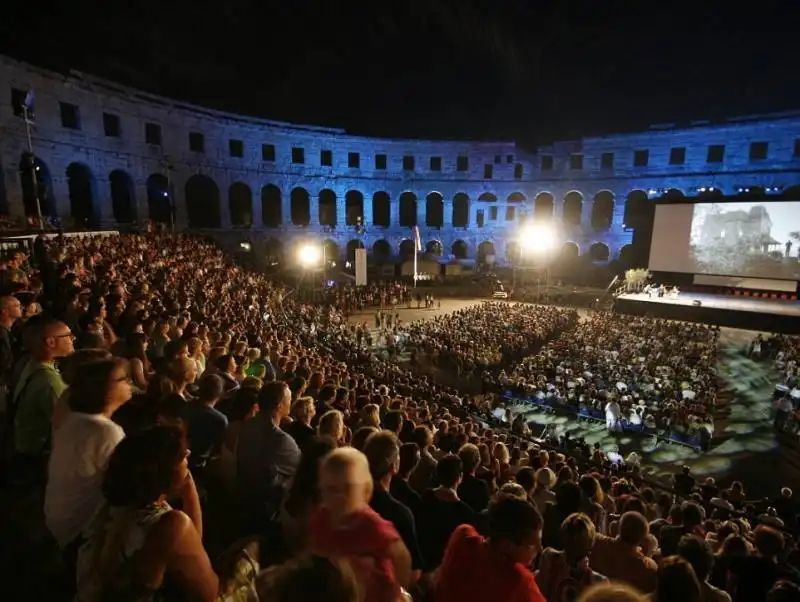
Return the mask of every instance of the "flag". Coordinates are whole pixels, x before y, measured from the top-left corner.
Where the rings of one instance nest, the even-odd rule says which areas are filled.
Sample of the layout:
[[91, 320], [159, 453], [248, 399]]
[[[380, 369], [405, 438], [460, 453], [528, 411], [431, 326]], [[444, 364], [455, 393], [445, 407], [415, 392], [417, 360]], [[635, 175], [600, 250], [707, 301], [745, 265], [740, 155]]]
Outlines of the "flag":
[[413, 232], [415, 241], [415, 245], [416, 251], [420, 251], [422, 250], [422, 246], [420, 234], [418, 226], [414, 226], [413, 228]]
[[35, 96], [33, 90], [28, 90], [25, 97], [24, 104], [28, 111], [32, 111], [34, 107]]

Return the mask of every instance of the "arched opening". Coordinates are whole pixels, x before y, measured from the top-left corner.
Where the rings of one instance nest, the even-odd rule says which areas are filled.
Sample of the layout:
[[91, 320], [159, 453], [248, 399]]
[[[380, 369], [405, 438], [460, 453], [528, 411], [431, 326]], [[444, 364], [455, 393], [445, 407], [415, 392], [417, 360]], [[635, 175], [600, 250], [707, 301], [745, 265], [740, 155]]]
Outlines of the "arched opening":
[[508, 262], [512, 264], [519, 264], [521, 257], [521, 249], [519, 243], [515, 241], [512, 241], [507, 244], [506, 251], [506, 257]]
[[236, 182], [231, 185], [229, 189], [229, 208], [231, 223], [233, 226], [252, 227], [252, 192], [250, 188], [247, 184], [240, 182]]
[[589, 255], [592, 260], [598, 262], [603, 262], [608, 261], [610, 257], [610, 253], [609, 249], [607, 245], [601, 242], [598, 242], [591, 245], [589, 249]]
[[620, 249], [619, 258], [620, 262], [624, 268], [628, 268], [632, 267], [634, 258], [634, 254], [633, 245], [629, 244], [624, 246]]
[[466, 259], [468, 256], [468, 246], [466, 242], [462, 240], [456, 240], [451, 247], [451, 252], [455, 258], [460, 259]]
[[614, 206], [614, 195], [609, 191], [600, 191], [595, 196], [593, 200], [591, 219], [591, 226], [596, 230], [606, 230], [610, 229], [613, 222]]
[[465, 228], [469, 227], [469, 197], [464, 193], [458, 193], [453, 197], [452, 218], [452, 225], [455, 227]]
[[680, 189], [670, 188], [663, 194], [663, 198], [667, 200], [674, 201], [679, 201], [685, 198], [684, 194]]
[[509, 195], [507, 199], [507, 203], [521, 203], [527, 200], [527, 197], [523, 193], [519, 192], [514, 192]]
[[783, 190], [781, 194], [781, 198], [785, 200], [794, 200], [792, 201], [800, 200], [800, 185], [794, 185], [788, 187]]
[[573, 261], [579, 258], [580, 251], [579, 246], [575, 243], [570, 241], [565, 243], [562, 247], [560, 254], [560, 259], [566, 262]]
[[553, 218], [553, 211], [555, 207], [555, 202], [553, 199], [553, 195], [548, 192], [540, 192], [533, 201], [533, 221], [537, 223], [545, 223], [551, 221]]
[[309, 193], [303, 188], [299, 187], [293, 189], [290, 194], [290, 204], [291, 222], [293, 225], [307, 227], [310, 223], [310, 200]]
[[121, 170], [114, 170], [109, 175], [109, 181], [112, 203], [112, 210], [114, 218], [117, 223], [126, 224], [136, 221], [136, 208], [134, 184], [132, 179], [129, 174]]
[[148, 218], [154, 222], [162, 224], [172, 224], [172, 202], [170, 197], [169, 182], [167, 177], [164, 174], [156, 173], [149, 176], [146, 183], [147, 189]]
[[77, 227], [98, 227], [99, 225], [94, 206], [94, 184], [91, 172], [87, 166], [77, 163], [71, 163], [67, 169], [68, 186], [71, 215]]
[[338, 245], [334, 240], [330, 239], [325, 239], [322, 244], [324, 252], [325, 261], [328, 263], [335, 262], [339, 260], [339, 249]]
[[399, 225], [402, 227], [412, 227], [417, 225], [417, 197], [411, 192], [405, 192], [401, 194], [399, 201]]
[[752, 200], [754, 201], [764, 199], [767, 194], [764, 188], [760, 186], [753, 186], [738, 190], [737, 198], [741, 199]]
[[390, 243], [384, 239], [380, 239], [375, 242], [372, 249], [373, 257], [379, 264], [387, 261], [391, 258], [392, 252]]
[[478, 247], [477, 254], [477, 259], [479, 263], [486, 263], [490, 264], [495, 262], [495, 247], [492, 241], [482, 241]]
[[319, 194], [319, 201], [318, 216], [320, 225], [324, 226], [335, 227], [337, 224], [337, 201], [335, 192], [329, 189], [323, 189]]
[[627, 195], [625, 203], [623, 220], [625, 227], [636, 229], [642, 227], [643, 221], [647, 218], [649, 198], [644, 190], [634, 190]]
[[355, 260], [355, 253], [357, 249], [364, 248], [364, 243], [360, 240], [353, 239], [348, 242], [346, 248], [346, 261], [353, 263]]
[[360, 191], [353, 190], [346, 192], [345, 199], [346, 223], [349, 226], [359, 226], [363, 225], [364, 211], [364, 202], [363, 195]]
[[715, 187], [704, 190], [699, 190], [697, 196], [698, 200], [704, 200], [708, 201], [713, 200], [721, 200], [725, 198], [723, 191], [716, 187]]
[[399, 255], [402, 260], [408, 259], [412, 257], [415, 251], [415, 244], [413, 240], [409, 239], [404, 239], [399, 246]]
[[429, 254], [434, 256], [439, 257], [443, 255], [443, 246], [441, 242], [437, 240], [430, 240], [426, 245], [425, 250], [426, 254]]
[[552, 220], [554, 212], [554, 199], [553, 195], [547, 192], [542, 192], [536, 195], [534, 202], [533, 220], [537, 223], [545, 223]]
[[497, 197], [493, 194], [489, 192], [484, 192], [479, 196], [478, 201], [481, 202], [485, 202], [490, 203], [497, 202]]
[[262, 219], [263, 225], [269, 228], [277, 228], [281, 226], [283, 217], [282, 214], [282, 197], [280, 189], [276, 185], [269, 184], [262, 187], [261, 192], [262, 214]]
[[426, 215], [425, 220], [426, 226], [438, 228], [442, 228], [444, 224], [444, 201], [442, 195], [437, 192], [430, 192], [426, 198]]
[[207, 176], [198, 174], [189, 178], [185, 185], [185, 199], [189, 226], [196, 228], [217, 228], [221, 227], [220, 196], [219, 190], [213, 179]]
[[268, 238], [265, 244], [265, 256], [268, 264], [279, 264], [283, 262], [284, 256], [284, 247], [282, 242], [275, 238]]
[[[30, 174], [30, 167], [25, 165], [26, 158], [24, 155], [19, 165], [24, 209], [26, 216], [37, 216], [36, 200], [38, 196], [42, 216], [57, 216], [57, 209], [53, 191], [52, 180], [49, 169], [45, 163], [36, 156], [33, 160], [33, 171], [35, 178]], [[6, 189], [2, 188], [0, 194], [4, 194]]]
[[583, 207], [583, 196], [578, 191], [571, 191], [564, 197], [563, 206], [563, 220], [564, 224], [574, 226], [581, 226]]
[[389, 195], [386, 192], [380, 191], [373, 194], [372, 202], [373, 216], [373, 225], [380, 227], [390, 227], [391, 219], [391, 204]]

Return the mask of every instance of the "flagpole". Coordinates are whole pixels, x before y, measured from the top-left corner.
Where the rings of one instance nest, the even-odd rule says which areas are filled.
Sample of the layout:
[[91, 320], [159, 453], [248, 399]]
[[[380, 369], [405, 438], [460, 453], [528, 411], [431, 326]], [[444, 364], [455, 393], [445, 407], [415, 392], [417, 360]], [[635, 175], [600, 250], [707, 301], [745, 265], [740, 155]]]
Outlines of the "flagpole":
[[418, 252], [416, 242], [415, 240], [414, 249], [414, 262], [413, 264], [414, 268], [414, 272], [413, 276], [414, 280], [413, 285], [415, 289], [417, 285], [418, 272], [417, 274], [417, 258]]
[[36, 160], [33, 152], [31, 132], [28, 108], [28, 100], [27, 96], [23, 108], [28, 151], [32, 158], [33, 163], [31, 167], [31, 173], [33, 188], [32, 188], [36, 204], [37, 217], [40, 230], [44, 230], [38, 187], [38, 180], [36, 174]]

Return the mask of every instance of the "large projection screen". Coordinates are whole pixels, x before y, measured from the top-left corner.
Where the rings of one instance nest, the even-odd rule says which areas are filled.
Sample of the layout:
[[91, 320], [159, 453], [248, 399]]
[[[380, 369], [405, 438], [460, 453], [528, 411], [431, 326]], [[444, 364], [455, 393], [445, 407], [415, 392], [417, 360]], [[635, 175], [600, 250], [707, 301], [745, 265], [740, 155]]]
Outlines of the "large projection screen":
[[649, 270], [656, 271], [792, 280], [800, 280], [800, 201], [759, 201], [753, 202], [732, 202], [661, 204], [656, 206], [651, 246]]

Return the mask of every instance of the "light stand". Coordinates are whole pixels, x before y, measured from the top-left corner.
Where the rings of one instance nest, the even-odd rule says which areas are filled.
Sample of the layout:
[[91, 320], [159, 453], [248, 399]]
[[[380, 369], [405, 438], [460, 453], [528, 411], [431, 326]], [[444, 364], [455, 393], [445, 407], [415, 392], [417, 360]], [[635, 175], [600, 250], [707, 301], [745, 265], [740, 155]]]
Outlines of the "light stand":
[[44, 227], [39, 196], [38, 185], [38, 180], [36, 174], [36, 160], [33, 152], [31, 130], [31, 122], [29, 117], [28, 102], [27, 97], [23, 107], [24, 118], [26, 130], [27, 147], [31, 163], [30, 168], [30, 172], [32, 180], [32, 188], [36, 206], [39, 229], [43, 231]]

